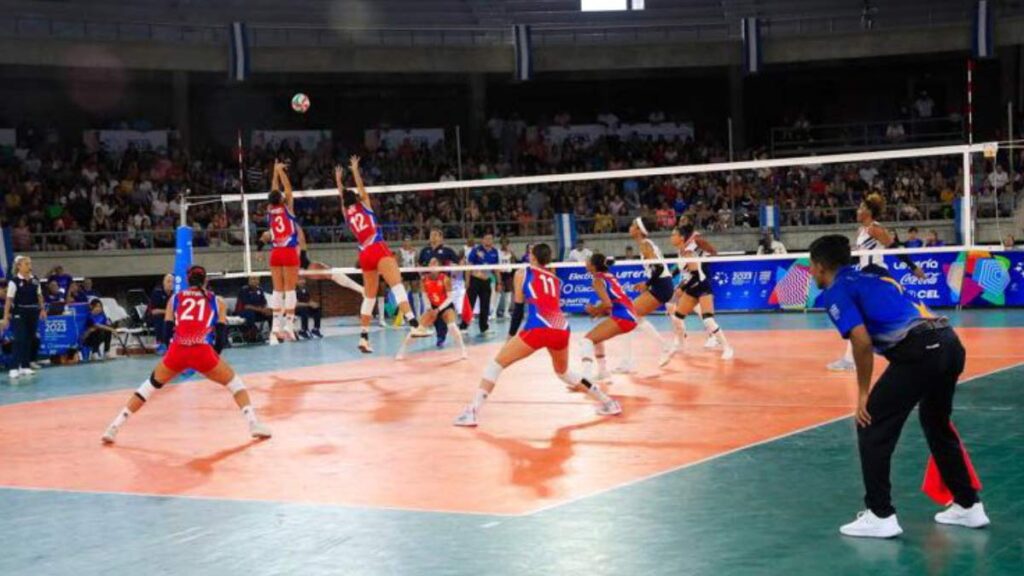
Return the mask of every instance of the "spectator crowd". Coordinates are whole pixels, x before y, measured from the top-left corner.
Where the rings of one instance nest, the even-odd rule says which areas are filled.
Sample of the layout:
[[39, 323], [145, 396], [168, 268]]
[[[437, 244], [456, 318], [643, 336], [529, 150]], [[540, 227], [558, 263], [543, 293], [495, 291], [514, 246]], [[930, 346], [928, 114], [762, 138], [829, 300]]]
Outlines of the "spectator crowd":
[[[622, 232], [633, 217], [644, 215], [659, 229], [669, 229], [683, 213], [689, 213], [703, 230], [719, 231], [735, 227], [759, 227], [759, 207], [767, 203], [781, 210], [783, 226], [854, 222], [856, 205], [867, 192], [878, 191], [886, 198], [891, 221], [952, 219], [954, 201], [962, 194], [961, 157], [954, 156], [853, 164], [825, 165], [684, 175], [446, 191], [428, 190], [377, 196], [386, 236], [424, 239], [433, 226], [453, 237], [478, 236], [489, 230], [507, 236], [550, 233], [554, 213], [573, 212], [583, 233]], [[232, 150], [189, 157], [180, 150], [141, 151], [130, 147], [120, 155], [46, 144], [0, 159], [0, 218], [10, 228], [14, 250], [111, 250], [174, 246], [174, 229], [180, 222], [183, 199], [237, 192], [242, 184]], [[542, 132], [511, 121], [499, 123], [488, 143], [463, 157], [461, 179], [491, 179], [509, 176], [643, 168], [728, 161], [726, 149], [710, 140], [667, 141], [603, 136], [591, 141], [568, 138], [560, 142], [545, 142]], [[291, 160], [290, 175], [296, 189], [333, 188], [333, 165], [351, 151], [362, 155], [367, 184], [449, 181], [458, 178], [454, 152], [442, 142], [432, 146], [407, 142], [393, 148], [344, 147], [326, 143], [308, 151], [295, 144], [246, 150], [244, 184], [248, 193], [268, 189], [268, 169], [276, 156]], [[186, 214], [198, 247], [241, 244], [243, 235], [240, 205], [215, 202], [189, 206]], [[974, 184], [981, 216], [1012, 214], [1022, 175], [990, 162], [978, 168]], [[349, 239], [335, 199], [297, 199], [295, 208], [311, 244]], [[262, 204], [251, 203], [251, 236], [265, 224]]]

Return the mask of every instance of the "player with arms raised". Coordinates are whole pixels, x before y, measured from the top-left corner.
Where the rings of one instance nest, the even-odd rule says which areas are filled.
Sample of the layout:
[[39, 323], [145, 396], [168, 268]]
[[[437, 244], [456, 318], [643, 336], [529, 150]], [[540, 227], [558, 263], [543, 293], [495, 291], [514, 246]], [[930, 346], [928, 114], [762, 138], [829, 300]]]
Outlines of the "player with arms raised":
[[343, 183], [343, 170], [339, 165], [335, 170], [335, 176], [344, 215], [350, 229], [356, 238], [359, 248], [359, 265], [363, 272], [363, 300], [360, 311], [361, 331], [359, 349], [364, 353], [373, 353], [369, 340], [369, 328], [381, 275], [392, 291], [401, 313], [418, 336], [424, 333], [420, 327], [411, 308], [396, 258], [384, 239], [361, 175], [359, 156], [351, 156], [350, 167], [357, 190], [356, 196], [346, 203], [346, 190]]
[[[297, 304], [296, 287], [300, 262], [300, 248], [299, 227], [294, 213], [293, 190], [286, 173], [285, 163], [274, 162], [271, 190], [268, 196], [267, 218], [271, 236], [272, 249], [269, 261], [273, 287], [270, 304], [273, 314], [270, 343], [275, 345], [279, 341], [295, 339], [294, 330], [295, 309]], [[280, 189], [283, 185], [284, 191], [283, 195]]]

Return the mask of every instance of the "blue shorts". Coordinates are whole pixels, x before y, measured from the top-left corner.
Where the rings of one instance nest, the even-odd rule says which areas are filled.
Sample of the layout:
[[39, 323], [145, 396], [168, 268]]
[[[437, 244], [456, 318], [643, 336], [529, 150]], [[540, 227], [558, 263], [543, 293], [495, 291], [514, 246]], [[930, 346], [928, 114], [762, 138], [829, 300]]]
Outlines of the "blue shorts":
[[650, 281], [648, 285], [649, 292], [662, 304], [666, 304], [672, 299], [674, 291], [674, 285], [671, 277], [661, 277]]

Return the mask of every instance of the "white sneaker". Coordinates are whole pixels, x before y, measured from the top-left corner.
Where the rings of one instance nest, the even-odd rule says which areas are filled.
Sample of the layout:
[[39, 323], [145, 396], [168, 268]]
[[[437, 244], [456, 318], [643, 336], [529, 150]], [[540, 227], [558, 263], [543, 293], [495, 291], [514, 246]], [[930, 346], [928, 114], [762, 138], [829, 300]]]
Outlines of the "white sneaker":
[[102, 443], [107, 445], [115, 443], [116, 438], [119, 428], [112, 423], [106, 430], [103, 435], [101, 439]]
[[704, 348], [709, 349], [717, 348], [719, 345], [717, 338], [713, 335], [708, 335], [708, 336], [704, 343]]
[[20, 371], [20, 375], [23, 376], [34, 376], [36, 373], [36, 371], [30, 368], [21, 368]]
[[854, 371], [856, 368], [855, 362], [844, 358], [835, 361], [827, 365], [829, 371], [839, 372]]
[[595, 411], [597, 415], [607, 416], [618, 415], [622, 413], [621, 405], [615, 399], [609, 398], [608, 402], [603, 402], [596, 407]]
[[724, 348], [720, 358], [724, 360], [729, 360], [733, 359], [734, 355], [734, 349], [730, 346]]
[[427, 327], [421, 325], [417, 327], [410, 330], [410, 335], [414, 338], [421, 338], [430, 336], [431, 334]]
[[360, 338], [359, 342], [358, 347], [361, 352], [365, 354], [372, 354], [373, 350], [370, 344], [368, 339], [364, 338]]
[[258, 421], [256, 421], [249, 424], [250, 436], [257, 439], [269, 439], [272, 435], [270, 429], [266, 425]]
[[21, 370], [19, 369], [13, 369], [9, 371], [9, 378], [12, 380], [19, 378], [21, 375]]
[[278, 339], [277, 335], [275, 333], [271, 333], [268, 338], [268, 344], [271, 346], [276, 346], [281, 343]]
[[379, 319], [379, 325], [383, 328], [387, 328], [387, 323], [386, 319], [382, 315]]
[[471, 405], [466, 407], [462, 413], [455, 419], [454, 424], [455, 426], [466, 427], [475, 427], [478, 425], [477, 410]]
[[41, 365], [35, 362], [30, 362], [30, 363], [29, 367], [34, 370], [39, 370], [43, 367]]
[[986, 514], [982, 503], [978, 502], [969, 508], [965, 508], [955, 503], [953, 504], [944, 511], [937, 513], [934, 518], [937, 523], [949, 525], [956, 525], [971, 528], [981, 528], [989, 525], [990, 521]]
[[870, 510], [858, 512], [856, 520], [840, 527], [840, 533], [846, 536], [868, 538], [892, 538], [899, 535], [903, 532], [898, 522], [896, 515], [893, 514], [886, 518], [879, 518]]
[[480, 336], [484, 338], [489, 338], [493, 336], [494, 336], [495, 332], [494, 332], [493, 328], [488, 327], [488, 329], [480, 333]]

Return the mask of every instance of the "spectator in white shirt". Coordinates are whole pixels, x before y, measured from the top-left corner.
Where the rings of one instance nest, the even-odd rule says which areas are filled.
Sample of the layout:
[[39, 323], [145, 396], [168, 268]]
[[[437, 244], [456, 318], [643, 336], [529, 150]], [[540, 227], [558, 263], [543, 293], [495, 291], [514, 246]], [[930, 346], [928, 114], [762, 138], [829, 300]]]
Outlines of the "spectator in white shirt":
[[1009, 176], [1000, 164], [996, 164], [994, 170], [989, 175], [988, 180], [988, 184], [996, 194], [1000, 194], [1009, 181]]
[[926, 91], [922, 91], [914, 104], [914, 108], [918, 118], [932, 118], [935, 103]]
[[901, 122], [893, 121], [887, 126], [885, 135], [887, 140], [891, 142], [898, 142], [904, 140], [905, 136], [905, 131]]
[[586, 263], [591, 257], [593, 253], [592, 251], [585, 247], [585, 240], [579, 239], [570, 253], [568, 260], [572, 262]]
[[758, 255], [769, 254], [786, 254], [787, 250], [781, 241], [777, 240], [769, 230], [763, 230], [761, 239], [758, 246], [757, 253]]
[[1016, 244], [1015, 237], [1011, 234], [1007, 234], [1004, 238], [1002, 242], [1002, 250], [1007, 251], [1015, 251], [1020, 249]]
[[98, 251], [109, 251], [117, 249], [117, 244], [112, 237], [106, 236], [102, 239], [101, 239], [98, 245]]

